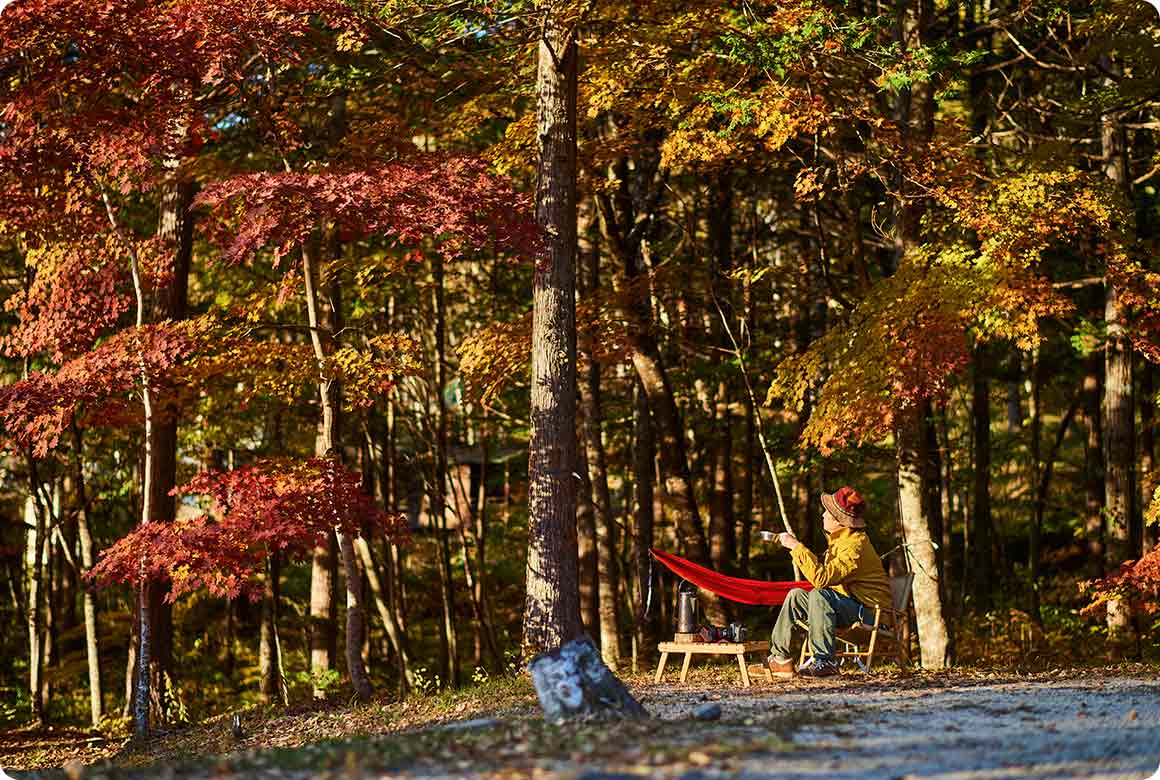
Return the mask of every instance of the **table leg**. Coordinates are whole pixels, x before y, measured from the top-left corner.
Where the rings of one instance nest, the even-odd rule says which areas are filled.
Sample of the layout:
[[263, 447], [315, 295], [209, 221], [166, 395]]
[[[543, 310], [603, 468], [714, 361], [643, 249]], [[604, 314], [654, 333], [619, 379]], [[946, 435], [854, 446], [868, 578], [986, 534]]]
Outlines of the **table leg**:
[[693, 654], [690, 652], [685, 654], [680, 677], [680, 683], [685, 683]]
[[654, 684], [659, 684], [662, 680], [663, 675], [669, 654], [667, 651], [662, 651], [654, 679]]
[[743, 685], [744, 688], [750, 688], [751, 684], [749, 676], [744, 653], [737, 653], [737, 658]]

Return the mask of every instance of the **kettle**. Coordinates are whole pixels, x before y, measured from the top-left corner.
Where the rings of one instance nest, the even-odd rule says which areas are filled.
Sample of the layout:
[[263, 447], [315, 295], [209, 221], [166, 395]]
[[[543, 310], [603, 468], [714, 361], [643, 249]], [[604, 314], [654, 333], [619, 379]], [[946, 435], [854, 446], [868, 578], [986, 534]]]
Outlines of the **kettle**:
[[697, 633], [698, 628], [698, 611], [697, 588], [684, 581], [678, 590], [677, 621], [676, 633], [687, 634]]

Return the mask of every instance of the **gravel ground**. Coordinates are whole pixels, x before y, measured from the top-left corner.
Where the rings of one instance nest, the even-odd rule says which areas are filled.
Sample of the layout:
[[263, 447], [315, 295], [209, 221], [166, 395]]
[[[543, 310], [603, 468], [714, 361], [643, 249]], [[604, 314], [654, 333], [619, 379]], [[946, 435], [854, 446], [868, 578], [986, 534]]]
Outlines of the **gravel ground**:
[[[694, 773], [701, 778], [735, 777], [753, 780], [780, 778], [909, 778], [971, 780], [991, 778], [1042, 780], [1049, 778], [1143, 779], [1160, 776], [1160, 682], [1156, 679], [1092, 677], [1059, 681], [1023, 681], [928, 687], [857, 686], [846, 683], [792, 683], [779, 690], [766, 685], [751, 694], [720, 693], [723, 719], [746, 721], [775, 712], [791, 749], [737, 756], [725, 772], [707, 766]], [[659, 689], [649, 699], [650, 712], [664, 719], [688, 719], [690, 707], [679, 694]], [[804, 715], [809, 721], [799, 727], [793, 725]], [[693, 774], [676, 775], [693, 780]]]

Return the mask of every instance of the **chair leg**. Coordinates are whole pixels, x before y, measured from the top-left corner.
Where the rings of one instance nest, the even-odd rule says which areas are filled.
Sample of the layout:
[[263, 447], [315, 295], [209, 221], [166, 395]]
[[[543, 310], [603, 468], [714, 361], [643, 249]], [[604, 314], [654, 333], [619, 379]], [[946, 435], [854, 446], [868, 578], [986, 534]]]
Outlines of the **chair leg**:
[[661, 654], [654, 680], [654, 684], [658, 684], [662, 681], [663, 675], [668, 658], [670, 652], [664, 651]]
[[878, 633], [877, 624], [871, 633], [867, 655], [866, 665], [865, 669], [867, 674], [869, 673], [871, 668], [876, 644]]

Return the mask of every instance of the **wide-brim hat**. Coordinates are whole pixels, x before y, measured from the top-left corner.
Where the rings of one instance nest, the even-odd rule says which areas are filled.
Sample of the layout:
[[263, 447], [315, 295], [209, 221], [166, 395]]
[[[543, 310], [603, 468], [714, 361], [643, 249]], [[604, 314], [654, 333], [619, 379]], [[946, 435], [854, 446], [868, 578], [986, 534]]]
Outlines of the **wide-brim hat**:
[[859, 529], [865, 527], [864, 513], [865, 507], [865, 502], [858, 492], [848, 486], [843, 486], [833, 493], [821, 493], [821, 501], [823, 506], [834, 518], [839, 524], [847, 527]]

